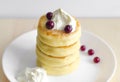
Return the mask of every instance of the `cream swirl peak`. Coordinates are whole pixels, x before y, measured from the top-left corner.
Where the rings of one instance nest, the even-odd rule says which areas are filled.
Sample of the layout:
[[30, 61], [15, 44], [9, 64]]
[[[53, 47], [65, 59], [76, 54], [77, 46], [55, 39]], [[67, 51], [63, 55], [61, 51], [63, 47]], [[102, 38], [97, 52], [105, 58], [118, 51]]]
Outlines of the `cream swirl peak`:
[[75, 31], [76, 25], [76, 20], [69, 14], [63, 10], [61, 9], [59, 9], [55, 11], [54, 10], [52, 20], [54, 23], [55, 24], [53, 29], [60, 30], [64, 30], [65, 26], [67, 25], [71, 25], [72, 27], [72, 32]]

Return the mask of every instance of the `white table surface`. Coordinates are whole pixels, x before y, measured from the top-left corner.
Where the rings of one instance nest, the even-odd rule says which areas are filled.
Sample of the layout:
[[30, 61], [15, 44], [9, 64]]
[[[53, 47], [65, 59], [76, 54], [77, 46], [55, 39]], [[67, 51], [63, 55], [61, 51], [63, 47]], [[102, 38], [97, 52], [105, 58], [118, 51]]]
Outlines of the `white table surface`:
[[0, 18], [10, 18], [8, 17], [13, 18], [14, 16], [14, 18], [18, 17], [17, 18], [21, 17], [26, 18], [36, 18], [40, 16], [42, 14], [49, 11], [53, 11], [58, 8], [62, 8], [66, 11], [70, 13], [74, 16], [79, 17], [120, 17], [120, 0], [68, 0], [70, 1], [66, 0], [51, 0], [53, 1], [49, 0], [0, 0]]

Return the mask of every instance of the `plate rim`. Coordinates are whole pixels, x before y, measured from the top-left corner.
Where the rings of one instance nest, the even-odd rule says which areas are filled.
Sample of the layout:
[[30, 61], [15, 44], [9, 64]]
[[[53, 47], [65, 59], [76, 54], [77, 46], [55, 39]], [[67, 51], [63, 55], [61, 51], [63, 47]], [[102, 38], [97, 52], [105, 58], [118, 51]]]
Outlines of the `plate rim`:
[[[108, 77], [107, 82], [109, 82], [113, 77], [114, 76], [117, 69], [117, 59], [115, 55], [115, 53], [113, 49], [110, 45], [109, 43], [108, 43], [102, 38], [96, 34], [92, 32], [86, 30], [82, 30], [82, 34], [84, 32], [89, 34], [95, 37], [104, 43], [110, 50], [112, 54], [115, 64], [113, 71], [109, 78]], [[1, 60], [2, 68], [3, 72], [7, 79], [11, 82], [10, 79], [7, 74], [4, 68], [3, 61], [4, 63], [4, 56], [6, 55], [4, 55], [9, 46], [16, 40], [20, 37], [31, 32], [38, 31], [35, 29], [30, 31], [29, 31], [21, 34], [12, 40], [7, 46], [4, 50], [2, 56], [2, 62]]]
[[107, 82], [110, 82], [108, 81], [112, 80], [113, 76], [114, 76], [117, 69], [117, 59], [115, 55], [115, 53], [113, 49], [110, 45], [109, 43], [108, 43], [102, 38], [96, 34], [93, 33], [89, 31], [84, 30], [83, 32], [86, 32], [95, 37], [102, 41], [107, 47], [108, 45], [108, 47], [113, 55], [112, 55], [114, 59], [115, 65], [113, 72], [107, 80]]
[[11, 41], [10, 42], [7, 46], [7, 48], [6, 46], [2, 54], [2, 55], [1, 59], [2, 58], [1, 62], [2, 66], [2, 70], [6, 78], [11, 82], [4, 68], [4, 65], [3, 65], [5, 53], [6, 51], [12, 43], [20, 37], [28, 33], [35, 31], [38, 31], [35, 29], [31, 30], [30, 30], [26, 32], [22, 33], [16, 37]]

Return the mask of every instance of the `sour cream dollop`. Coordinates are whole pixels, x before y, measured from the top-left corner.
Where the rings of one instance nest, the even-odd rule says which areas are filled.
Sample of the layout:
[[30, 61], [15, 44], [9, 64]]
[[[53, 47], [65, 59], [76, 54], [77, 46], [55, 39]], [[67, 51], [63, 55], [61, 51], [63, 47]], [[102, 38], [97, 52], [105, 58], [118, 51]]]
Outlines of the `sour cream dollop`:
[[16, 78], [18, 82], [48, 82], [46, 71], [44, 69], [37, 67], [33, 68], [27, 68], [23, 71], [18, 74]]
[[55, 24], [53, 29], [60, 30], [64, 30], [65, 26], [67, 25], [71, 25], [72, 27], [72, 32], [75, 31], [76, 27], [76, 20], [69, 14], [63, 10], [61, 9], [59, 9], [55, 11], [54, 10], [52, 20], [54, 23]]

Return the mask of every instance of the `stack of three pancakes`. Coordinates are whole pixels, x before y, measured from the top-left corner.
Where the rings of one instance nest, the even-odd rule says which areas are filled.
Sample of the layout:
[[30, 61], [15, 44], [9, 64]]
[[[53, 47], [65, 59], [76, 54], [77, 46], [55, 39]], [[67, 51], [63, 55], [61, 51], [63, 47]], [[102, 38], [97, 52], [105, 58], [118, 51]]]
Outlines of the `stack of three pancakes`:
[[39, 21], [38, 27], [37, 30], [38, 31], [37, 38], [36, 52], [37, 56], [37, 62], [36, 60], [37, 66], [43, 67], [46, 70], [49, 75], [62, 75], [67, 74], [71, 72], [77, 68], [79, 64], [80, 56], [79, 52], [80, 42], [80, 37], [81, 33], [79, 21], [77, 19], [76, 22], [76, 30], [74, 32], [68, 33], [68, 34], [63, 31], [57, 30], [51, 30], [47, 29], [45, 25], [46, 21], [47, 20], [45, 16], [42, 16]]

